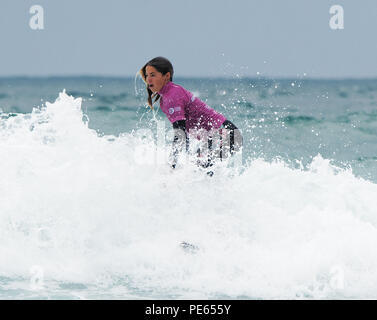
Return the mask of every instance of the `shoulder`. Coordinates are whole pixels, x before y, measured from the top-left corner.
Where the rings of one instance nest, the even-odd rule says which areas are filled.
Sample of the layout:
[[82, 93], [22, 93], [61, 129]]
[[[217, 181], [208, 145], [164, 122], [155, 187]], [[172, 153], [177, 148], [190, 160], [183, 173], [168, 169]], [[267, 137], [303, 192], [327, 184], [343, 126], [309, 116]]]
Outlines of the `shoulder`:
[[187, 90], [183, 87], [182, 86], [175, 83], [171, 82], [169, 86], [169, 91], [168, 89], [167, 95], [172, 95], [177, 93], [180, 94], [187, 92]]
[[178, 101], [176, 100], [185, 101], [190, 100], [192, 95], [190, 92], [180, 85], [173, 83], [171, 83], [171, 84], [168, 91], [164, 96], [164, 100], [167, 101]]

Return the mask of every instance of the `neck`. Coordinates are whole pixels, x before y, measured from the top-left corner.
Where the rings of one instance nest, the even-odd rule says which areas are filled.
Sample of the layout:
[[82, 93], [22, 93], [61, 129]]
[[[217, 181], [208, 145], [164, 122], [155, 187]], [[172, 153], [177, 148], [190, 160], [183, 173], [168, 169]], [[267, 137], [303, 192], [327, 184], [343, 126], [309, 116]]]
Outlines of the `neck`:
[[169, 80], [167, 81], [166, 81], [158, 93], [160, 94], [163, 90], [164, 92], [164, 89], [166, 86], [168, 84], [172, 81]]

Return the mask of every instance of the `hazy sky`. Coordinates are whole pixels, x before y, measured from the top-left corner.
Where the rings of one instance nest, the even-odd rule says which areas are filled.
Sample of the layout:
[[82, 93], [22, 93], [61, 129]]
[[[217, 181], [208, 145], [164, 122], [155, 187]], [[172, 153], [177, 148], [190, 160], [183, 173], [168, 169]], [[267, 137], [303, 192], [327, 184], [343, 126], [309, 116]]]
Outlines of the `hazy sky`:
[[[173, 63], [176, 76], [248, 76], [255, 77], [258, 71], [261, 76], [280, 77], [301, 77], [305, 73], [310, 77], [377, 77], [377, 0], [212, 0], [17, 0], [0, 0], [0, 76], [17, 75], [101, 75], [134, 76], [138, 69], [148, 60], [159, 55], [165, 56]], [[342, 5], [344, 12], [344, 30], [332, 30], [329, 25], [331, 5]], [[29, 12], [30, 7], [37, 4], [44, 8], [44, 30], [32, 30], [28, 24], [32, 16]]]

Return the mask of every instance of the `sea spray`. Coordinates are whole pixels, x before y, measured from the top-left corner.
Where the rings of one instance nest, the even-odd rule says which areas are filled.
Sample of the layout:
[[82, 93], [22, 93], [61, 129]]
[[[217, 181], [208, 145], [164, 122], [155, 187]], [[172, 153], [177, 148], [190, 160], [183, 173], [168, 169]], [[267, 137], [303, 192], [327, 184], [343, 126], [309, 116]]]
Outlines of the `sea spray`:
[[[132, 153], [141, 143], [152, 155], [157, 147], [153, 140], [143, 139], [129, 132], [118, 136], [100, 135], [89, 127], [81, 108], [82, 101], [62, 92], [56, 101], [27, 114], [18, 114], [0, 119], [0, 146], [2, 159], [0, 169], [0, 253], [3, 258], [0, 265], [1, 295], [5, 297], [92, 298], [110, 297], [123, 298], [289, 298], [376, 298], [377, 292], [374, 284], [377, 279], [376, 227], [377, 185], [353, 175], [352, 170], [339, 168], [318, 154], [308, 166], [296, 170], [280, 160], [251, 159], [241, 172], [234, 173], [230, 168], [220, 166], [212, 179], [190, 164], [173, 171], [164, 163], [140, 164]], [[195, 254], [188, 253], [179, 246], [183, 240], [200, 248]]]

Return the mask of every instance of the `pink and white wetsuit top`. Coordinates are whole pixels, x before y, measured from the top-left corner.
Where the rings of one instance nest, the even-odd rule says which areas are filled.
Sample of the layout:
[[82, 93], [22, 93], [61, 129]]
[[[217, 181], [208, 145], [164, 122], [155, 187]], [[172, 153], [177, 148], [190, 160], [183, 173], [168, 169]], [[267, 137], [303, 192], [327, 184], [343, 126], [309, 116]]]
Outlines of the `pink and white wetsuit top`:
[[190, 92], [182, 87], [172, 82], [167, 82], [159, 92], [160, 98], [160, 108], [167, 116], [170, 122], [173, 123], [179, 120], [186, 120], [186, 130], [195, 129], [207, 129], [205, 130], [218, 129], [226, 119], [223, 115], [215, 111], [202, 101], [196, 97]]

